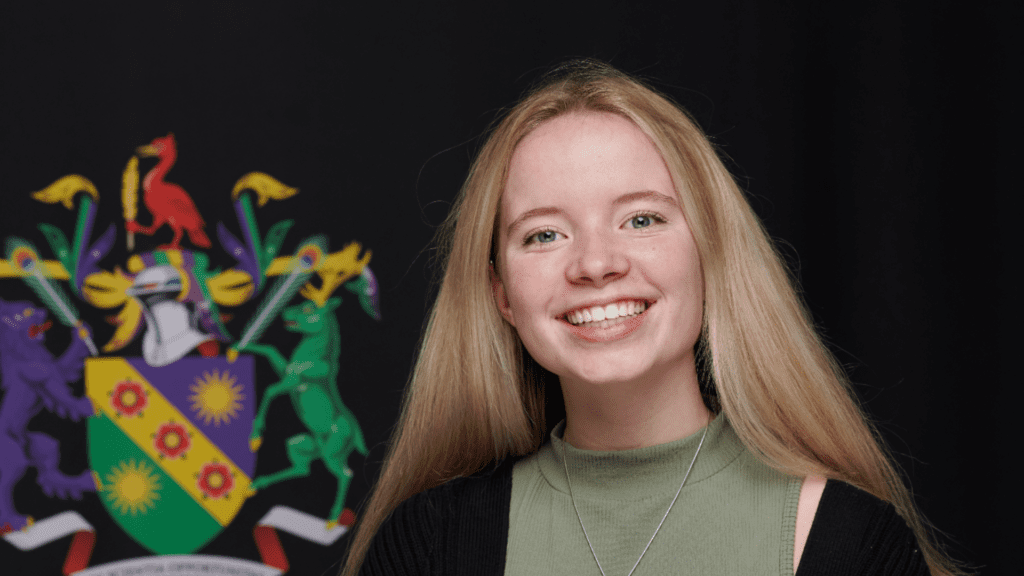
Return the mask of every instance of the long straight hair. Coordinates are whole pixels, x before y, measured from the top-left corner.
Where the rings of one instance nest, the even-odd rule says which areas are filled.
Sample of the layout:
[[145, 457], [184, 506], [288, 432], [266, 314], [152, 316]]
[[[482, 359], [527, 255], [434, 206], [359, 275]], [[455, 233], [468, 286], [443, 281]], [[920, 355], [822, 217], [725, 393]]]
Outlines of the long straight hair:
[[531, 359], [513, 328], [500, 316], [493, 299], [487, 267], [492, 258], [499, 206], [513, 152], [522, 139], [544, 121], [568, 113], [605, 112], [627, 118], [651, 139], [666, 163], [699, 251], [705, 282], [705, 313], [698, 351], [701, 374], [714, 399], [748, 449], [772, 467], [794, 476], [817, 475], [846, 481], [892, 504], [913, 530], [933, 574], [960, 574], [952, 562], [939, 551], [879, 436], [857, 404], [846, 376], [820, 339], [788, 273], [762, 225], [705, 135], [680, 107], [641, 82], [603, 64], [588, 60], [572, 62], [555, 70], [503, 117], [483, 146], [438, 237], [443, 275], [438, 296], [429, 318], [382, 473], [359, 522], [342, 575], [355, 575], [380, 524], [406, 498], [457, 477], [473, 474], [503, 459], [536, 452], [549, 429], [545, 413], [545, 390], [554, 378]]

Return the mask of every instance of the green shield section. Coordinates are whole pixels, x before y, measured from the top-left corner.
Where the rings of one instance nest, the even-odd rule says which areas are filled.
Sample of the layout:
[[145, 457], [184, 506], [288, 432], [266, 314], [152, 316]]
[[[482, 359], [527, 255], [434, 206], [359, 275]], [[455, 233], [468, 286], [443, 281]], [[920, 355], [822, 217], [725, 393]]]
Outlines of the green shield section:
[[194, 552], [219, 533], [222, 527], [146, 454], [138, 447], [105, 415], [90, 417], [88, 424], [88, 447], [91, 466], [102, 484], [99, 495], [106, 509], [121, 527], [138, 542], [156, 554], [186, 554]]

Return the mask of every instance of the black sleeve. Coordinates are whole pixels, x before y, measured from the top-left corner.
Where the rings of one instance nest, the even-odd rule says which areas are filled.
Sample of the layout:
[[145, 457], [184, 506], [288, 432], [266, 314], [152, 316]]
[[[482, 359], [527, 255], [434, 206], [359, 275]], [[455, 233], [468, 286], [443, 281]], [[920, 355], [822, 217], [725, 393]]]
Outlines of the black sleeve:
[[510, 458], [503, 463], [472, 478], [459, 479], [452, 482], [453, 489], [458, 491], [459, 495], [444, 545], [450, 564], [442, 574], [449, 575], [484, 576], [500, 576], [504, 574], [508, 535], [513, 462]]
[[359, 572], [359, 576], [379, 576], [430, 575], [438, 548], [437, 543], [442, 522], [434, 497], [438, 488], [415, 495], [401, 503], [382, 524], [372, 540]]
[[830, 575], [871, 576], [928, 576], [929, 570], [912, 531], [893, 506], [853, 486], [840, 481], [829, 480], [819, 503], [796, 576]]
[[496, 467], [470, 477], [456, 479], [413, 496], [400, 504], [381, 526], [371, 543], [360, 570], [360, 576], [403, 576], [500, 575], [504, 573], [513, 462], [509, 460]]

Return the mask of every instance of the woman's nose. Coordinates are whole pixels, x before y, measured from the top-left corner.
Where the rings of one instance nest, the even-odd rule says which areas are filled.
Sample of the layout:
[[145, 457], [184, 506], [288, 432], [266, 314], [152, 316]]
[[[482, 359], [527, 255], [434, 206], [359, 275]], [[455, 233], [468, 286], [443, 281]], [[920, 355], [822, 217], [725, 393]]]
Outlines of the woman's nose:
[[584, 233], [577, 236], [574, 248], [575, 254], [566, 271], [567, 280], [571, 283], [589, 285], [599, 288], [627, 274], [629, 270], [629, 260], [622, 249], [610, 234]]

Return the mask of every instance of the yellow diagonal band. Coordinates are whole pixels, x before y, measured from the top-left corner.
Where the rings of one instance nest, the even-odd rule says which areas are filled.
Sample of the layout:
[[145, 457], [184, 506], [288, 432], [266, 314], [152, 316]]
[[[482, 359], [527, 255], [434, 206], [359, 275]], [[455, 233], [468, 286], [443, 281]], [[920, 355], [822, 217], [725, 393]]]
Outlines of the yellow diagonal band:
[[[235, 516], [245, 500], [251, 479], [183, 414], [123, 358], [88, 358], [85, 365], [86, 393], [96, 407], [101, 411], [150, 457], [183, 489], [221, 525], [227, 525]], [[160, 426], [170, 422], [184, 425], [189, 435], [191, 446], [183, 457], [165, 458], [156, 447], [155, 437]], [[216, 498], [209, 497], [198, 485], [203, 466], [212, 463], [227, 465], [234, 484], [228, 493]], [[137, 413], [120, 415], [111, 400], [116, 388], [123, 381], [139, 384], [145, 397], [145, 407]]]

